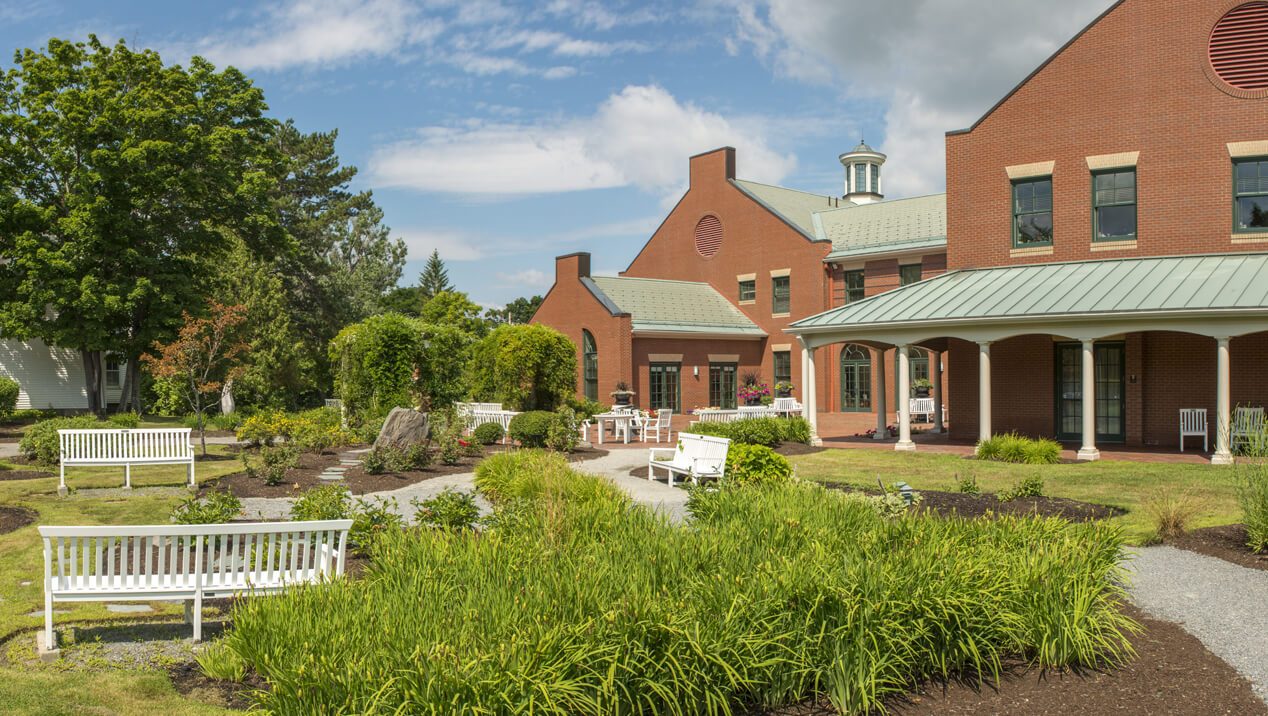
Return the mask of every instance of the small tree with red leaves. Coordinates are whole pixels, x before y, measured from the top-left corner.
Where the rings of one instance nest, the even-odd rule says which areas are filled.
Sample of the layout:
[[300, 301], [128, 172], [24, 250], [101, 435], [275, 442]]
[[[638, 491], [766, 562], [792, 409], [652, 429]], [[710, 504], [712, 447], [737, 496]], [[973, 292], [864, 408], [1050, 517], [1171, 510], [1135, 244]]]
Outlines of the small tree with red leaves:
[[154, 343], [154, 354], [143, 355], [142, 360], [156, 378], [172, 380], [180, 386], [181, 395], [196, 416], [203, 456], [207, 455], [204, 412], [217, 401], [222, 386], [243, 370], [242, 360], [247, 350], [247, 344], [235, 338], [236, 328], [246, 320], [246, 307], [241, 305], [227, 306], [213, 300], [208, 303], [208, 317], [193, 317], [187, 311], [183, 315], [183, 324], [175, 340], [168, 344]]

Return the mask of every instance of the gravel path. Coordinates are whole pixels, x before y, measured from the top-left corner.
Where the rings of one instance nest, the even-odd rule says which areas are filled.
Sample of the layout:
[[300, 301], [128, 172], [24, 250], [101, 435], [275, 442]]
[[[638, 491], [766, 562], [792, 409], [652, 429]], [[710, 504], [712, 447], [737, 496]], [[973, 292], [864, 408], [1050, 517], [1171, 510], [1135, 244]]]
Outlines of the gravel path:
[[1210, 651], [1228, 663], [1251, 682], [1256, 693], [1262, 699], [1268, 702], [1268, 571], [1248, 569], [1219, 559], [1166, 546], [1140, 548], [1128, 568], [1134, 572], [1131, 589], [1132, 599], [1143, 610], [1154, 617], [1177, 623], [1200, 640]]

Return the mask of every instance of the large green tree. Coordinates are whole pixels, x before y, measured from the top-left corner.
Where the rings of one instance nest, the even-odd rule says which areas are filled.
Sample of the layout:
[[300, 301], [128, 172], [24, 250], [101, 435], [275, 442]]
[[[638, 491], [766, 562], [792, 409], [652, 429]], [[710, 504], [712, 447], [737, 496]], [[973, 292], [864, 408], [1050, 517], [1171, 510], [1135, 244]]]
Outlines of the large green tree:
[[279, 259], [278, 272], [286, 291], [291, 323], [304, 345], [304, 362], [316, 373], [308, 377], [309, 389], [322, 393], [330, 381], [326, 347], [342, 327], [359, 321], [381, 310], [385, 295], [395, 286], [404, 265], [406, 250], [403, 242], [392, 237], [370, 192], [352, 192], [350, 183], [357, 173], [356, 166], [342, 165], [335, 151], [336, 132], [304, 134], [290, 120], [277, 126], [274, 146], [284, 159], [285, 170], [275, 189], [275, 201], [281, 224], [291, 239], [293, 250]]
[[133, 51], [121, 41], [110, 47], [91, 36], [87, 44], [51, 39], [44, 50], [22, 50], [0, 80], [0, 257], [0, 334], [40, 338], [49, 344], [78, 350], [83, 358], [89, 407], [96, 412], [105, 408], [100, 389], [104, 350], [122, 350], [128, 357], [124, 406], [130, 407], [137, 392], [136, 358], [157, 341], [172, 336], [185, 306], [201, 305], [211, 266], [233, 245], [232, 237], [258, 253], [271, 254], [284, 242], [274, 210], [277, 165], [270, 137], [276, 125], [263, 116], [266, 106], [261, 91], [233, 67], [220, 71], [198, 57], [187, 66], [165, 65], [155, 51]]
[[529, 323], [533, 316], [544, 300], [544, 296], [538, 295], [527, 298], [521, 297], [515, 299], [502, 308], [493, 308], [487, 309], [484, 315], [485, 319], [495, 325], [501, 325], [505, 324], [518, 325]]
[[466, 293], [450, 290], [439, 292], [423, 304], [420, 316], [424, 323], [453, 326], [477, 338], [485, 336], [489, 329], [488, 321], [481, 317], [481, 307], [470, 300]]
[[553, 410], [575, 393], [577, 376], [576, 347], [565, 335], [554, 329], [540, 325], [504, 325], [495, 329], [472, 347], [467, 369], [467, 381], [474, 399], [501, 402], [520, 410]]
[[441, 292], [452, 291], [453, 287], [449, 280], [446, 266], [435, 248], [429, 257], [419, 278], [419, 291], [424, 303], [430, 300]]

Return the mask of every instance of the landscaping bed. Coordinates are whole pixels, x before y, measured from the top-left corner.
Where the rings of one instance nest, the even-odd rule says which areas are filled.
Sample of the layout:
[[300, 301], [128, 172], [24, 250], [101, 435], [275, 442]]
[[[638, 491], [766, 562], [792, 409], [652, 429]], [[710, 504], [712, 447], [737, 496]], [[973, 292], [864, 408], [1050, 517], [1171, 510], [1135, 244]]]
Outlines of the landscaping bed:
[[254, 691], [267, 689], [267, 682], [253, 672], [248, 671], [242, 682], [224, 681], [208, 678], [196, 663], [186, 662], [169, 666], [166, 671], [176, 691], [184, 697], [234, 710], [247, 711], [253, 702], [249, 695]]
[[32, 523], [36, 519], [37, 513], [27, 508], [11, 506], [0, 506], [0, 534], [5, 534], [14, 531]]
[[1249, 549], [1247, 530], [1243, 524], [1231, 524], [1195, 529], [1179, 537], [1170, 538], [1164, 542], [1168, 545], [1224, 560], [1245, 567], [1268, 571], [1268, 553], [1254, 553]]
[[37, 470], [0, 470], [0, 481], [15, 481], [48, 478], [57, 476], [53, 473]]

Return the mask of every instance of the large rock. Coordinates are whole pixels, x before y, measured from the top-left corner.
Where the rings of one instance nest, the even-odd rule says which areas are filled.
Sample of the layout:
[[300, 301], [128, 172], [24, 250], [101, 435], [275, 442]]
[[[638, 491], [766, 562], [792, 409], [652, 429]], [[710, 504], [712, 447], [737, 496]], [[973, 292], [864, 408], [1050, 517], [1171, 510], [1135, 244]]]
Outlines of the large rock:
[[375, 448], [389, 446], [404, 449], [427, 440], [429, 429], [429, 420], [428, 415], [412, 409], [398, 407], [393, 409], [388, 415], [380, 432], [374, 443]]

